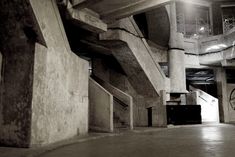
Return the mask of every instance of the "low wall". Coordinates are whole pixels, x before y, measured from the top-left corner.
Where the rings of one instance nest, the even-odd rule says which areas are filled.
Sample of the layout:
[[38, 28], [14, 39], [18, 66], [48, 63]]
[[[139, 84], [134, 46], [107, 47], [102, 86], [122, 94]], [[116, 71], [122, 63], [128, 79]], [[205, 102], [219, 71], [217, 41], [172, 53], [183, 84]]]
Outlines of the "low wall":
[[112, 132], [113, 130], [113, 96], [106, 90], [96, 82], [92, 79], [90, 77], [89, 82], [89, 126], [91, 130], [102, 131], [108, 132]]
[[127, 125], [131, 128], [129, 129], [133, 129], [133, 101], [132, 97], [119, 89], [104, 81], [96, 77], [96, 81], [98, 81], [100, 85], [101, 85], [113, 95], [114, 99], [114, 111], [117, 116], [124, 122], [125, 122], [125, 125]]

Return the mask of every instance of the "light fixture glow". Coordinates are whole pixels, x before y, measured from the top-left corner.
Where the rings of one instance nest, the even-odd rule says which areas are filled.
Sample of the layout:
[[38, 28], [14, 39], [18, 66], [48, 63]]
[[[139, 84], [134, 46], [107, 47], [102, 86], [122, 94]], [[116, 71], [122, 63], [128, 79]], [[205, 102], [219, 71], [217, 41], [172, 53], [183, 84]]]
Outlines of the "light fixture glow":
[[201, 27], [199, 30], [199, 31], [204, 32], [205, 31], [205, 27]]
[[207, 48], [206, 51], [207, 52], [215, 51], [220, 50], [223, 48], [227, 48], [227, 45], [223, 44], [216, 44], [218, 45], [213, 45]]

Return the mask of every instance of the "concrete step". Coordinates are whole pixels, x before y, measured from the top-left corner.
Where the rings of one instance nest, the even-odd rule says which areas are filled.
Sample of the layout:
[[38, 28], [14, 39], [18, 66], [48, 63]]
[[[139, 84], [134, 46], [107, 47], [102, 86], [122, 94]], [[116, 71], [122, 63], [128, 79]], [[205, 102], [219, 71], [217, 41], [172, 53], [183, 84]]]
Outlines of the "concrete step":
[[151, 97], [159, 94], [160, 90], [166, 90], [167, 84], [167, 79], [164, 73], [161, 69], [159, 63], [155, 62], [151, 54], [151, 50], [147, 43], [142, 37], [139, 33], [138, 27], [137, 26], [132, 18], [128, 18], [121, 20], [117, 23], [112, 25], [107, 32], [100, 35], [100, 39], [104, 41], [108, 41], [107, 46], [113, 50], [113, 55], [119, 62], [128, 76], [128, 78], [133, 86], [139, 93], [143, 95], [147, 95]]

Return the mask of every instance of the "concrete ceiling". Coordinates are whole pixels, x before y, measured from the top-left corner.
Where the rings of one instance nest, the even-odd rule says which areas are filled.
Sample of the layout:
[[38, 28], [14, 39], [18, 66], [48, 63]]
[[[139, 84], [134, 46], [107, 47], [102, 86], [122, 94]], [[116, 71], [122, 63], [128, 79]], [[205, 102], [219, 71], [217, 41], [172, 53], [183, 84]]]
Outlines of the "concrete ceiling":
[[[108, 21], [111, 20], [123, 18], [132, 15], [136, 15], [136, 14], [145, 12], [166, 4], [174, 0], [70, 0], [73, 6], [75, 6], [80, 9], [83, 8], [88, 8], [94, 11], [100, 15], [101, 19]], [[199, 3], [218, 2], [222, 1], [223, 2], [230, 2], [234, 0], [176, 0], [178, 1], [182, 1], [196, 3], [194, 2]]]
[[[89, 8], [96, 12], [100, 15], [102, 19], [106, 20], [113, 19], [117, 19], [125, 17], [150, 10], [157, 7], [165, 4], [171, 1], [172, 0], [96, 0], [96, 3], [93, 3], [89, 5]], [[88, 1], [90, 0], [86, 0]]]

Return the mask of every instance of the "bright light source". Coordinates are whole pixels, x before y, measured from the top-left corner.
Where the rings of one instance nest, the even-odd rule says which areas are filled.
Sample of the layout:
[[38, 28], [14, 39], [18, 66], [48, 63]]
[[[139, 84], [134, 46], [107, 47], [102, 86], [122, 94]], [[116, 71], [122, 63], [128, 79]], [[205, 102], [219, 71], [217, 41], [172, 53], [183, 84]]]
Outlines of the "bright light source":
[[223, 48], [227, 48], [227, 45], [223, 44], [219, 44], [217, 45], [213, 45], [207, 48], [206, 51], [207, 52], [209, 52], [219, 50]]
[[205, 27], [201, 27], [199, 30], [199, 31], [204, 32], [205, 31]]

